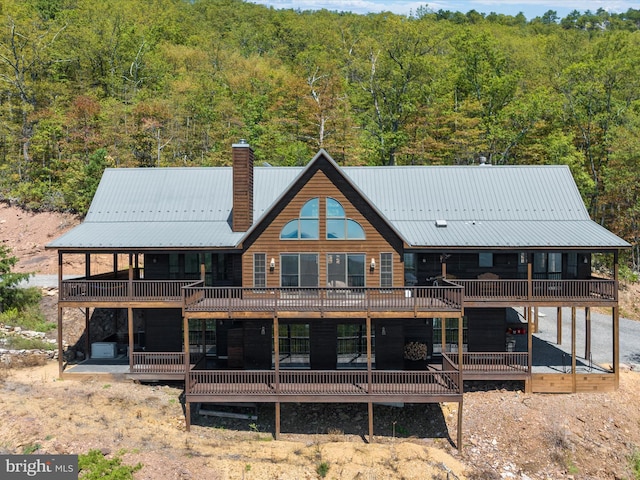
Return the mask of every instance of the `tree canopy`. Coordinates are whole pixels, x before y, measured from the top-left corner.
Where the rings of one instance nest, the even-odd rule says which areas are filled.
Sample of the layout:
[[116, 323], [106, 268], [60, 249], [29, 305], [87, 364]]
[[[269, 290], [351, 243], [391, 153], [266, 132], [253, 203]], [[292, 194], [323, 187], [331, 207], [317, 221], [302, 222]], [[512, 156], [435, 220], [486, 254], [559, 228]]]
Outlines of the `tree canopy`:
[[640, 118], [640, 79], [635, 71], [640, 54], [640, 9], [620, 13], [576, 11], [561, 19], [553, 9], [534, 19], [493, 13], [434, 11], [425, 6], [409, 17], [387, 13], [360, 15], [342, 12], [278, 10], [237, 0], [5, 0], [0, 7], [0, 198], [31, 208], [86, 212], [104, 167], [210, 166], [227, 164], [231, 144], [244, 137], [254, 148], [257, 161], [278, 165], [302, 165], [322, 147], [343, 165], [473, 164], [482, 156], [495, 164], [566, 164], [570, 167], [593, 218], [633, 243], [633, 266], [640, 264], [636, 229], [638, 205], [637, 190]]

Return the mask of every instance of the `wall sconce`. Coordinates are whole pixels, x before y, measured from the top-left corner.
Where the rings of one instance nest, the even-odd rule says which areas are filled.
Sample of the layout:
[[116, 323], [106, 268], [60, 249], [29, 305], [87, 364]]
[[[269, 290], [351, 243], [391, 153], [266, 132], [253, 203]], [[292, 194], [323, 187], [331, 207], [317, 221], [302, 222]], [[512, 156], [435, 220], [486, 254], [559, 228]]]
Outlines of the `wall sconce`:
[[372, 258], [370, 264], [370, 271], [373, 272], [374, 272], [375, 268], [375, 260], [376, 259]]
[[381, 334], [382, 336], [386, 336], [386, 328], [383, 326], [381, 330]]
[[273, 258], [271, 258], [269, 266], [271, 272], [273, 272], [275, 268], [275, 259]]
[[266, 331], [265, 326], [262, 326], [261, 329], [260, 333], [262, 334], [260, 335], [265, 335], [266, 333]]

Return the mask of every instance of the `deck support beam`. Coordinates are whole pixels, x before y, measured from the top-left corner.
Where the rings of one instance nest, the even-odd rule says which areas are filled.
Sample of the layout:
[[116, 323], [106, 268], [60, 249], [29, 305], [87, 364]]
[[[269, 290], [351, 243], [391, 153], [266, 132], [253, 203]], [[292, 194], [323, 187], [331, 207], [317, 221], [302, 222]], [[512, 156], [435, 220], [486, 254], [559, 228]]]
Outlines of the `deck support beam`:
[[562, 345], [562, 307], [557, 307], [557, 345]]
[[527, 343], [528, 363], [527, 367], [528, 371], [528, 376], [525, 382], [525, 393], [532, 393], [532, 383], [531, 379], [532, 371], [532, 360], [533, 352], [532, 354], [533, 342], [533, 335], [531, 317], [531, 307], [525, 307], [525, 318], [527, 321]]
[[591, 311], [590, 307], [585, 307], [585, 359], [589, 362], [591, 355]]
[[571, 359], [572, 388], [572, 392], [576, 393], [576, 373], [577, 375], [576, 366], [576, 307], [571, 307], [571, 329], [572, 327], [571, 336]]
[[615, 376], [615, 389], [617, 390], [619, 387], [620, 361], [619, 354], [619, 335], [620, 331], [619, 326], [619, 307], [615, 307], [612, 309], [613, 325], [613, 368]]
[[276, 402], [275, 405], [275, 440], [279, 440], [280, 438], [281, 422], [281, 406], [280, 402]]
[[371, 445], [374, 441], [374, 419], [373, 414], [374, 416], [373, 407], [373, 402], [369, 401], [368, 404], [368, 420], [369, 438], [369, 442]]
[[133, 363], [134, 341], [134, 337], [133, 314], [133, 307], [128, 307], [127, 321], [128, 323], [128, 344], [129, 352], [128, 350], [129, 362], [129, 369], [131, 373], [133, 370]]
[[462, 397], [458, 403], [457, 427], [457, 440], [456, 440], [458, 452], [462, 454], [463, 448], [462, 434], [463, 430], [462, 428], [463, 414], [463, 402]]

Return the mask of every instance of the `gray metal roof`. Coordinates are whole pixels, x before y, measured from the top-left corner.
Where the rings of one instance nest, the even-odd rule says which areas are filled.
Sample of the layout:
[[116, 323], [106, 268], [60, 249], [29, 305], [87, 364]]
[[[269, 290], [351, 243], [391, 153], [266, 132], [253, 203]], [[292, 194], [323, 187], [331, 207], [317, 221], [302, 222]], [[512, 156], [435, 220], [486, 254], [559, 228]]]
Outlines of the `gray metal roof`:
[[[339, 169], [411, 247], [480, 248], [625, 248], [627, 243], [591, 221], [568, 168], [564, 166], [412, 166], [408, 167], [346, 167]], [[50, 248], [213, 248], [236, 247], [245, 234], [230, 231], [232, 201], [232, 167], [213, 168], [106, 169], [84, 223], [49, 244]], [[255, 167], [254, 172], [254, 220], [258, 222], [307, 167]], [[436, 220], [443, 220], [447, 227], [436, 227]]]

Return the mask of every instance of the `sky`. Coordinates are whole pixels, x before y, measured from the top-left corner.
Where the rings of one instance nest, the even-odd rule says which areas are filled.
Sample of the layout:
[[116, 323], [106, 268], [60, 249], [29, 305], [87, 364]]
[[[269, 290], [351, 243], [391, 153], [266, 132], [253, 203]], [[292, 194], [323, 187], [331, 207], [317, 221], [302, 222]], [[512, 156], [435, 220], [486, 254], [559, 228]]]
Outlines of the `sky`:
[[521, 12], [530, 20], [550, 10], [556, 11], [558, 16], [562, 18], [575, 9], [581, 12], [589, 10], [595, 13], [600, 7], [612, 13], [621, 13], [626, 11], [630, 8], [640, 9], [640, 1], [610, 0], [468, 0], [456, 0], [450, 1], [440, 0], [425, 2], [406, 0], [396, 1], [388, 0], [249, 0], [253, 3], [263, 4], [278, 9], [288, 9], [311, 10], [325, 9], [333, 11], [348, 11], [359, 14], [374, 13], [385, 11], [406, 15], [413, 13], [420, 7], [426, 6], [433, 11], [443, 10], [458, 11], [464, 13], [473, 10], [487, 14], [492, 12], [508, 15], [516, 15]]

